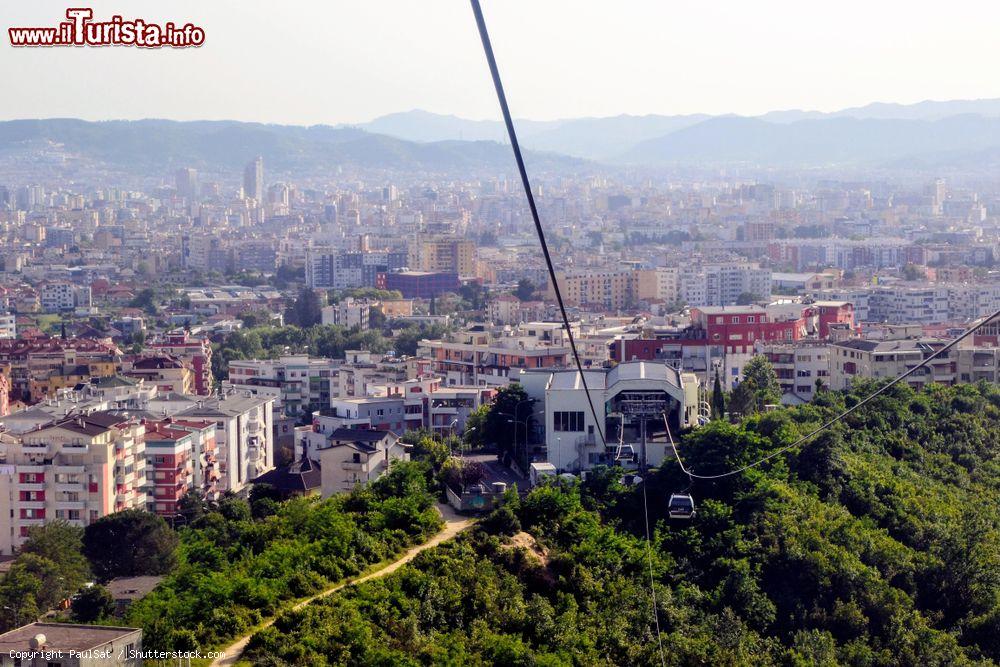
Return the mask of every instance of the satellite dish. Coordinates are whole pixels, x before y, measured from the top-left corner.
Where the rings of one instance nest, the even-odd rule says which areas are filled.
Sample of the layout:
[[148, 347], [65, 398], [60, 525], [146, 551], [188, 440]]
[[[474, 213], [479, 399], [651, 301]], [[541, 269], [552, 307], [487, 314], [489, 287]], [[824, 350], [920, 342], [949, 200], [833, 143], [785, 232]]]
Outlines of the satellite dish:
[[29, 642], [30, 647], [34, 650], [42, 649], [45, 645], [47, 640], [46, 636], [40, 633], [33, 636]]

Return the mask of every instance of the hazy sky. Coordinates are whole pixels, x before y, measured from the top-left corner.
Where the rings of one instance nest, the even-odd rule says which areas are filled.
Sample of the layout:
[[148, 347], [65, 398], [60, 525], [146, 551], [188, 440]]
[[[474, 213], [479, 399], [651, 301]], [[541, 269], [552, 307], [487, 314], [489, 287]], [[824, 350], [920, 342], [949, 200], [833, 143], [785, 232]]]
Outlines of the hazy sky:
[[[0, 117], [232, 119], [300, 124], [361, 122], [385, 113], [420, 108], [472, 118], [497, 118], [498, 111], [469, 4], [464, 0], [99, 0], [86, 3], [44, 0], [6, 0], [0, 12], [4, 19], [0, 53]], [[534, 119], [656, 113], [755, 113], [788, 108], [831, 110], [879, 101], [1000, 97], [1000, 41], [994, 36], [1000, 21], [1000, 2], [958, 0], [947, 3], [906, 0], [771, 0], [715, 2], [704, 0], [482, 0], [514, 115]], [[96, 19], [118, 14], [156, 21], [194, 22], [207, 30], [206, 44], [198, 49], [77, 48], [11, 49], [6, 27], [57, 24], [68, 6], [93, 6]]]

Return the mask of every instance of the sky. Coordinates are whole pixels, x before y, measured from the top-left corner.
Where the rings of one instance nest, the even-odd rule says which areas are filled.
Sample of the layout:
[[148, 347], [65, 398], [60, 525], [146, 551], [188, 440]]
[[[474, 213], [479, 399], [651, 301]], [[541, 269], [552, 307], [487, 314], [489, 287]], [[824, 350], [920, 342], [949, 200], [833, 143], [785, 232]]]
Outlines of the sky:
[[[1000, 3], [983, 1], [813, 0], [481, 0], [514, 116], [541, 120], [572, 117], [630, 114], [736, 113], [748, 115], [793, 108], [828, 111], [871, 103], [1000, 97], [1000, 42], [994, 35], [1000, 20]], [[153, 118], [226, 119], [308, 125], [364, 122], [380, 115], [417, 108], [475, 119], [498, 119], [499, 113], [469, 3], [461, 0], [76, 0], [6, 0], [0, 10], [3, 27], [57, 25], [68, 6], [90, 6], [99, 20], [115, 14], [157, 22], [195, 23], [206, 30], [206, 43], [201, 48], [181, 50], [122, 47], [11, 48], [5, 29], [0, 39], [0, 118], [78, 117], [91, 120]]]

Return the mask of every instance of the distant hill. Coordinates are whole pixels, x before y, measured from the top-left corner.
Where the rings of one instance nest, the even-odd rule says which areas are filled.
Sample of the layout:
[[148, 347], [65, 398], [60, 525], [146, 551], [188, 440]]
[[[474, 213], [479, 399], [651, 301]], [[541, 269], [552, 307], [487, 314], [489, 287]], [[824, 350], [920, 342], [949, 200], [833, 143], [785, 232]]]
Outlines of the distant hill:
[[[406, 111], [381, 116], [369, 122], [354, 126], [369, 132], [384, 134], [414, 142], [461, 141], [492, 141], [504, 143], [508, 140], [506, 130], [501, 121], [487, 120], [470, 120], [451, 115], [437, 114], [421, 110]], [[520, 136], [526, 137], [558, 126], [563, 121], [530, 121], [518, 120], [517, 125]]]
[[[758, 117], [692, 115], [674, 116], [657, 115], [567, 119], [554, 121], [515, 121], [531, 168], [547, 170], [577, 170], [591, 167], [588, 159], [610, 165], [757, 165], [771, 167], [878, 166], [930, 169], [947, 168], [981, 171], [996, 167], [1000, 153], [1000, 100], [926, 101], [914, 105], [875, 104], [829, 113], [793, 110], [772, 112]], [[294, 126], [226, 121], [182, 122], [163, 120], [89, 122], [72, 119], [23, 120], [0, 122], [0, 159], [17, 151], [52, 150], [143, 173], [158, 173], [179, 166], [238, 168], [260, 154], [271, 168], [281, 171], [316, 171], [345, 166], [442, 172], [487, 170], [498, 173], [514, 165], [502, 123], [494, 121], [475, 121], [417, 110], [385, 116], [359, 126]]]
[[[811, 137], [808, 125], [790, 131], [772, 127], [807, 121], [855, 120], [866, 121], [936, 121], [959, 116], [980, 116], [986, 118], [1000, 118], [1000, 99], [926, 101], [910, 105], [878, 103], [831, 112], [795, 110], [773, 111], [757, 117], [690, 115], [656, 115], [566, 119], [543, 122], [517, 119], [516, 124], [522, 144], [528, 148], [607, 162], [663, 162], [663, 153], [654, 146], [672, 146], [677, 158], [685, 160], [684, 154], [699, 155], [705, 159], [746, 160], [751, 147], [760, 141], [758, 158], [768, 162], [791, 160], [854, 161], [889, 159], [911, 153], [923, 153], [929, 145], [933, 150], [962, 150], [984, 146], [969, 146], [961, 129], [953, 126], [939, 142], [923, 139], [909, 148], [892, 144], [895, 137], [904, 144], [912, 135], [924, 132], [918, 127], [891, 123], [881, 126], [845, 123], [833, 126], [821, 126], [820, 133], [832, 128], [846, 144], [820, 148], [833, 137]], [[499, 121], [479, 121], [415, 110], [381, 117], [357, 127], [412, 141], [422, 142], [449, 139], [484, 139], [506, 142], [506, 130]], [[712, 152], [706, 147], [724, 139], [735, 141], [733, 146], [719, 146]], [[681, 152], [679, 145], [697, 140], [708, 143], [699, 147], [692, 145]], [[782, 146], [793, 139], [805, 142], [801, 147]], [[764, 136], [771, 137], [782, 145], [774, 146]], [[676, 133], [685, 133], [673, 139], [666, 139]], [[707, 123], [699, 131], [692, 128]]]
[[800, 120], [845, 117], [869, 119], [937, 120], [956, 115], [974, 114], [989, 117], [1000, 117], [1000, 99], [980, 99], [976, 100], [926, 101], [912, 104], [884, 103], [878, 102], [859, 107], [855, 107], [827, 113], [814, 111], [791, 110], [770, 112], [758, 117], [771, 122], [794, 122]]
[[714, 118], [655, 139], [638, 143], [619, 157], [620, 162], [639, 164], [738, 163], [791, 166], [801, 165], [820, 166], [840, 164], [879, 164], [919, 155], [925, 163], [933, 163], [935, 154], [948, 155], [953, 162], [962, 154], [1000, 145], [1000, 119], [973, 115], [959, 115], [937, 120], [863, 119], [844, 117], [825, 118], [784, 123], [774, 123], [755, 118], [727, 117]]
[[[500, 170], [513, 166], [513, 159], [508, 146], [491, 141], [442, 141], [419, 143], [348, 127], [315, 126], [307, 127], [221, 121], [200, 121], [184, 122], [156, 120], [91, 122], [71, 119], [0, 121], [0, 157], [7, 151], [56, 146], [65, 152], [125, 168], [161, 170], [173, 166], [192, 166], [207, 165], [226, 168], [238, 168], [255, 156], [262, 155], [267, 163], [277, 169], [313, 170], [348, 165], [376, 168], [402, 168], [448, 170], [485, 168]], [[580, 166], [581, 161], [561, 156], [535, 153], [529, 157], [534, 165], [549, 168]]]
[[[604, 159], [620, 153], [623, 146], [630, 146], [640, 141], [657, 137], [707, 119], [706, 114], [679, 116], [665, 116], [659, 115], [637, 116], [624, 115], [604, 118], [584, 118], [547, 121], [515, 120], [520, 142], [528, 148], [590, 159]], [[507, 133], [502, 121], [464, 119], [456, 116], [436, 114], [421, 110], [414, 110], [379, 117], [372, 121], [354, 127], [411, 141], [422, 142], [449, 140], [483, 140], [507, 142]]]

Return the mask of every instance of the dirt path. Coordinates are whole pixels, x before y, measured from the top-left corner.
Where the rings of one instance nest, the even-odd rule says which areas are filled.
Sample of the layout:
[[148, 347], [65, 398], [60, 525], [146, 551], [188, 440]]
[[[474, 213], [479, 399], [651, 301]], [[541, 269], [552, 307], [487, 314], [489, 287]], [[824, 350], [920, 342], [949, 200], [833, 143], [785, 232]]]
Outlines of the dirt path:
[[[457, 514], [450, 505], [438, 504], [437, 508], [445, 521], [445, 527], [438, 533], [427, 541], [412, 547], [396, 560], [386, 564], [380, 568], [356, 579], [345, 581], [297, 603], [291, 609], [298, 610], [318, 599], [328, 596], [341, 590], [347, 586], [386, 576], [415, 558], [421, 552], [434, 547], [452, 538], [473, 524], [475, 520]], [[258, 627], [249, 635], [242, 637], [228, 646], [224, 650], [225, 657], [217, 659], [211, 663], [211, 667], [229, 667], [237, 664], [253, 634], [273, 624], [277, 617], [273, 617]]]

